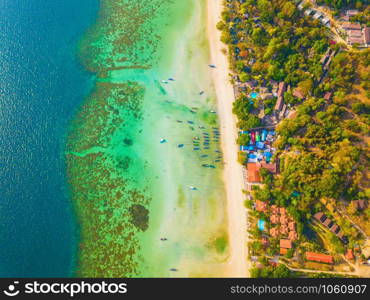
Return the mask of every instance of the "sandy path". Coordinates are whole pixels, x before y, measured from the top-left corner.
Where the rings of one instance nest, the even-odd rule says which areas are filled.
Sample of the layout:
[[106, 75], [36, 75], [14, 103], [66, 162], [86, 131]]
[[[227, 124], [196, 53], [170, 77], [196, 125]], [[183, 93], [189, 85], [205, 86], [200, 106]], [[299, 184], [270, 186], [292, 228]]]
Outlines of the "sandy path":
[[242, 166], [237, 161], [237, 157], [238, 147], [236, 143], [237, 136], [236, 119], [232, 113], [232, 103], [234, 99], [233, 87], [229, 81], [229, 70], [227, 56], [222, 53], [221, 49], [225, 47], [220, 40], [221, 33], [217, 30], [216, 25], [219, 20], [223, 8], [222, 4], [223, 0], [208, 0], [208, 32], [211, 51], [211, 63], [215, 64], [216, 68], [212, 70], [217, 97], [218, 111], [221, 124], [221, 141], [223, 150], [225, 165], [224, 178], [226, 185], [229, 240], [230, 242], [230, 257], [226, 275], [230, 277], [248, 277], [250, 265], [247, 259], [247, 211], [244, 206], [245, 197], [242, 191], [245, 188], [243, 180]]

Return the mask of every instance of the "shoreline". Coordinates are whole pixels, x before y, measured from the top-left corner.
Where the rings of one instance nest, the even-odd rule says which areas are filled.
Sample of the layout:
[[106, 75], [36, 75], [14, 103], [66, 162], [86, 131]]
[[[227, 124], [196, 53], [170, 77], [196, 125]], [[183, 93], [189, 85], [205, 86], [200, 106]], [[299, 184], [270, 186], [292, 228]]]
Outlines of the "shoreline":
[[225, 47], [220, 40], [221, 33], [217, 30], [216, 25], [223, 9], [223, 0], [207, 0], [208, 21], [207, 19], [211, 61], [217, 66], [212, 72], [216, 92], [221, 134], [221, 144], [224, 155], [225, 166], [224, 169], [224, 176], [227, 198], [228, 227], [230, 247], [230, 256], [227, 269], [229, 277], [248, 277], [249, 273], [250, 263], [247, 259], [247, 245], [248, 241], [247, 230], [247, 210], [244, 205], [245, 198], [242, 191], [245, 187], [243, 179], [242, 167], [237, 161], [238, 146], [236, 142], [237, 136], [236, 118], [232, 113], [232, 105], [234, 97], [233, 88], [228, 78], [229, 70], [227, 56], [220, 51]]
[[[145, 20], [142, 27], [152, 34], [138, 36], [137, 43], [126, 49], [127, 66], [144, 66], [149, 63], [152, 68], [121, 68], [112, 70], [112, 66], [121, 65], [121, 52], [112, 47], [112, 43], [125, 45], [125, 39], [107, 41], [103, 38], [112, 34], [103, 20], [84, 39], [86, 51], [91, 51], [90, 43], [102, 45], [97, 54], [97, 61], [92, 58], [89, 64], [99, 72], [107, 72], [90, 97], [86, 100], [70, 136], [68, 157], [70, 178], [81, 219], [84, 244], [80, 249], [79, 272], [85, 276], [115, 276], [123, 274], [128, 277], [224, 277], [224, 273], [228, 273], [228, 248], [222, 242], [227, 239], [227, 207], [220, 156], [219, 133], [212, 133], [219, 125], [214, 114], [209, 113], [216, 108], [213, 80], [208, 65], [210, 59], [206, 23], [206, 2], [178, 2], [161, 8], [168, 10], [168, 15], [161, 11], [153, 15], [150, 7], [143, 5], [137, 13], [136, 6], [127, 1], [127, 6], [123, 9], [114, 3], [106, 4], [108, 10], [114, 11], [115, 18], [111, 22], [116, 29], [133, 22], [129, 12], [136, 12], [138, 22]], [[193, 148], [194, 138], [198, 138], [204, 146], [197, 152]], [[219, 166], [218, 170], [203, 168], [203, 163], [213, 163]], [[123, 36], [128, 36], [137, 29], [133, 26], [125, 29]], [[162, 80], [170, 76], [177, 79], [165, 84]], [[101, 241], [101, 247], [95, 247], [96, 235]], [[89, 197], [87, 202], [84, 191], [87, 186], [89, 190]], [[194, 185], [198, 188], [196, 192], [188, 188]], [[120, 238], [111, 239], [118, 231]], [[158, 143], [164, 137], [168, 143]], [[141, 214], [151, 217], [135, 218]], [[104, 259], [108, 254], [111, 258], [108, 262]], [[191, 112], [190, 107], [196, 107], [196, 112]], [[152, 0], [153, 5], [162, 1]], [[201, 89], [205, 94], [200, 95]]]

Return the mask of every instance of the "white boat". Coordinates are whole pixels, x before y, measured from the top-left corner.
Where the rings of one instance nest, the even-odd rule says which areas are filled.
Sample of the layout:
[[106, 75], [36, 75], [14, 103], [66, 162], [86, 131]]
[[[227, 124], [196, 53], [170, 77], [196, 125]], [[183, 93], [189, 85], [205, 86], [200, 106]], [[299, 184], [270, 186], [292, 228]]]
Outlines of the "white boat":
[[165, 80], [160, 81], [165, 84], [168, 84], [168, 82], [169, 81]]
[[189, 186], [189, 189], [192, 190], [197, 190], [197, 188], [193, 186]]
[[160, 143], [162, 144], [166, 142], [166, 139], [162, 139], [164, 138], [160, 139]]

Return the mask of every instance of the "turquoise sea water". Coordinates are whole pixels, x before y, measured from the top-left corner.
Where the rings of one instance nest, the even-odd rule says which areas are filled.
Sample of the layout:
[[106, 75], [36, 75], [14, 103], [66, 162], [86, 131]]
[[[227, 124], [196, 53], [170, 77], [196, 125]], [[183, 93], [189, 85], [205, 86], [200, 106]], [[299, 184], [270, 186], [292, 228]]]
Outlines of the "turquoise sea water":
[[[0, 181], [2, 200], [0, 204], [0, 276], [28, 277], [71, 276], [75, 271], [82, 276], [221, 276], [228, 254], [222, 165], [214, 91], [211, 74], [205, 22], [206, 18], [205, 1], [189, 0], [118, 0], [47, 1], [3, 0], [0, 5]], [[167, 143], [159, 143], [163, 137]]]
[[0, 5], [0, 277], [26, 277], [69, 276], [73, 274], [76, 261], [78, 238], [78, 233], [66, 182], [64, 151], [67, 126], [79, 106], [92, 87], [92, 76], [83, 69], [77, 57], [77, 44], [87, 29], [95, 20], [99, 5], [98, 0], [1, 0]]
[[[222, 276], [224, 264], [228, 255], [225, 208], [225, 197], [222, 175], [223, 165], [213, 83], [211, 77], [208, 42], [206, 34], [206, 1], [148, 0], [137, 2], [123, 0], [119, 1], [102, 1], [100, 17], [81, 42], [81, 57], [85, 67], [97, 73], [97, 80], [92, 93], [85, 101], [71, 124], [66, 152], [69, 182], [81, 225], [82, 238], [79, 256], [79, 275], [84, 276]], [[164, 138], [167, 143], [159, 143]]]

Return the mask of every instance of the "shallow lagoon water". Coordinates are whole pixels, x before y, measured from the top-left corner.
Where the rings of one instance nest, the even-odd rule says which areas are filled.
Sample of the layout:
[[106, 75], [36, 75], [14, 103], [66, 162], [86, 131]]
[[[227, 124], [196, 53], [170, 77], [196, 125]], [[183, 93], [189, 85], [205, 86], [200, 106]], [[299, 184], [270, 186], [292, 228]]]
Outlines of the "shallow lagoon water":
[[82, 276], [139, 276], [222, 276], [225, 262], [228, 256], [224, 187], [222, 179], [222, 156], [219, 146], [219, 132], [211, 74], [205, 24], [206, 20], [205, 1], [144, 0], [137, 3], [127, 0], [115, 1], [102, 1], [99, 20], [80, 43], [81, 59], [88, 70], [96, 73], [95, 89], [85, 101], [71, 124], [66, 153], [69, 181], [74, 202], [81, 226], [81, 239], [78, 274]]

